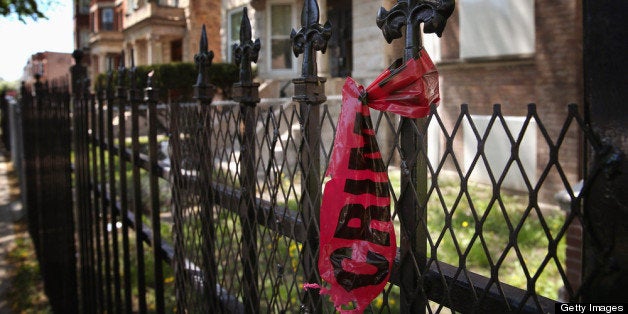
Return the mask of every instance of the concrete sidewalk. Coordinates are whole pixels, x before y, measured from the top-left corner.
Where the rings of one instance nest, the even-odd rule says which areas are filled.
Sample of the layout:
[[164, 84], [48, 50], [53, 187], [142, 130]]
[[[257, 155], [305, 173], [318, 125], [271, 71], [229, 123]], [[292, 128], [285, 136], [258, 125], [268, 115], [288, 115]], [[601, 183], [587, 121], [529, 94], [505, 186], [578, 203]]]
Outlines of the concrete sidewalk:
[[6, 156], [4, 147], [0, 147], [0, 314], [7, 314], [12, 313], [10, 306], [7, 302], [5, 295], [10, 287], [10, 280], [9, 273], [13, 266], [8, 263], [6, 259], [7, 255], [14, 245], [15, 235], [14, 222], [18, 220], [22, 217], [21, 203], [19, 197], [19, 191], [16, 176], [12, 174], [12, 165]]

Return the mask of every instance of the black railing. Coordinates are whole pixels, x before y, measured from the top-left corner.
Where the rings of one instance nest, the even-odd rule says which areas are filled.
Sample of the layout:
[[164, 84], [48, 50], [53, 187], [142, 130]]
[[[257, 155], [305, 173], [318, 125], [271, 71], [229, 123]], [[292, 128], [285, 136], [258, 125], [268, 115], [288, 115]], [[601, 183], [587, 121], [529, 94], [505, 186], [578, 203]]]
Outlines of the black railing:
[[[150, 76], [140, 89], [133, 65], [127, 70], [123, 64], [107, 81], [94, 95], [89, 93], [87, 75], [79, 51], [75, 55], [77, 65], [72, 68], [72, 134], [68, 109], [57, 114], [58, 103], [69, 104], [69, 95], [60, 89], [49, 92], [37, 85], [34, 98], [23, 92], [25, 194], [31, 228], [45, 274], [53, 270], [45, 266], [48, 253], [67, 243], [64, 264], [73, 265], [72, 241], [64, 237], [75, 228], [78, 235], [78, 296], [79, 304], [66, 305], [85, 313], [106, 312], [255, 313], [334, 312], [333, 304], [315, 290], [302, 290], [302, 283], [321, 283], [317, 265], [321, 199], [340, 107], [337, 97], [326, 97], [324, 90], [325, 79], [317, 76], [315, 52], [324, 50], [333, 27], [319, 24], [317, 2], [306, 0], [301, 30], [292, 32], [295, 55], [303, 54], [303, 75], [294, 79], [295, 97], [275, 102], [258, 99], [258, 84], [251, 79], [251, 62], [256, 62], [261, 43], [253, 40], [246, 10], [243, 15], [240, 43], [233, 51], [240, 66], [240, 81], [233, 87], [234, 101], [212, 102], [215, 88], [207, 82], [207, 71], [213, 59], [203, 27], [197, 61], [198, 74], [193, 97], [197, 102], [162, 104], [152, 84], [160, 78]], [[561, 122], [540, 117], [532, 104], [516, 129], [498, 106], [480, 122], [464, 104], [456, 117], [439, 113], [433, 105], [429, 117], [418, 120], [402, 119], [388, 112], [372, 112], [373, 120], [382, 155], [389, 174], [393, 208], [392, 219], [400, 239], [390, 283], [367, 310], [373, 312], [439, 312], [445, 308], [458, 312], [553, 312], [555, 299], [577, 301], [580, 297], [580, 284], [568, 276], [565, 242], [571, 226], [583, 223], [585, 238], [589, 232], [582, 209], [590, 182], [603, 168], [593, 167], [590, 174], [575, 173], [564, 166], [566, 143], [591, 142], [594, 153], [605, 149], [572, 104]], [[377, 21], [388, 41], [401, 36], [400, 27], [406, 25], [406, 60], [421, 53], [418, 30], [421, 22], [426, 30], [440, 33], [453, 8], [453, 1], [401, 1], [389, 11], [380, 10]], [[555, 179], [562, 183], [571, 210], [567, 214], [547, 207], [539, 196], [553, 192]], [[548, 149], [547, 164], [529, 169], [522, 153], [529, 138]], [[76, 225], [68, 217], [70, 138], [74, 141], [73, 152]], [[58, 217], [64, 243], [38, 236]], [[514, 192], [505, 186], [514, 173], [525, 191]], [[47, 216], [52, 198], [62, 214]], [[501, 152], [503, 164], [497, 167], [491, 153]], [[563, 125], [559, 133], [548, 132], [548, 124]], [[502, 148], [489, 146], [500, 133]], [[44, 274], [48, 288], [55, 278]], [[574, 186], [582, 178], [582, 194]], [[67, 132], [62, 138], [50, 129]], [[72, 276], [71, 266], [63, 273]]]
[[70, 108], [70, 96], [67, 85], [59, 82], [44, 85], [38, 76], [32, 87], [23, 86], [21, 90], [21, 128], [23, 132], [20, 141], [23, 161], [20, 176], [23, 180], [22, 189], [22, 200], [27, 213], [29, 232], [34, 244], [44, 283], [45, 292], [49, 297], [52, 309], [56, 312], [76, 312], [78, 308], [77, 289], [76, 247], [74, 241], [74, 222], [73, 211], [71, 166], [70, 153], [71, 149]]

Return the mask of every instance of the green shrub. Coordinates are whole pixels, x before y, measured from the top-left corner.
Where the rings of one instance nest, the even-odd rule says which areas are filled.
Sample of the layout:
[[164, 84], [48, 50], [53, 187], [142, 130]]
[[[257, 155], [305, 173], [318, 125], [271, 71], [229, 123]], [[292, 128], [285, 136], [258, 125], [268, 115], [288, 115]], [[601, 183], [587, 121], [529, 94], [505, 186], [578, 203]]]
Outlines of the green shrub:
[[[160, 100], [165, 101], [183, 100], [184, 101], [192, 100], [193, 87], [196, 83], [198, 73], [198, 69], [194, 63], [170, 63], [136, 67], [136, 85], [138, 89], [145, 89], [147, 80], [148, 72], [155, 70], [152, 83], [154, 88], [159, 91]], [[230, 99], [232, 86], [238, 79], [238, 68], [236, 65], [227, 63], [214, 63], [207, 72], [209, 82], [217, 87], [217, 92], [221, 92], [225, 98]], [[98, 90], [107, 86], [107, 73], [102, 73], [98, 75], [95, 84], [95, 89]], [[117, 71], [112, 72], [112, 86], [118, 85]]]

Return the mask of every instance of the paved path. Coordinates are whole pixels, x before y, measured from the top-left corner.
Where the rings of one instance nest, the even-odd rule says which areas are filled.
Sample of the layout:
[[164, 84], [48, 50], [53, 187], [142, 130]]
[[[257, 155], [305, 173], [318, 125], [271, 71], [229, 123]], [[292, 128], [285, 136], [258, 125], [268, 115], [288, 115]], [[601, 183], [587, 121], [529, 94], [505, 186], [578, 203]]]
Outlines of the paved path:
[[14, 244], [14, 222], [22, 216], [21, 205], [19, 201], [19, 191], [16, 187], [15, 176], [11, 177], [12, 166], [5, 156], [4, 148], [0, 146], [0, 314], [8, 314], [12, 313], [6, 301], [5, 294], [10, 285], [8, 273], [12, 266], [6, 262], [6, 256]]

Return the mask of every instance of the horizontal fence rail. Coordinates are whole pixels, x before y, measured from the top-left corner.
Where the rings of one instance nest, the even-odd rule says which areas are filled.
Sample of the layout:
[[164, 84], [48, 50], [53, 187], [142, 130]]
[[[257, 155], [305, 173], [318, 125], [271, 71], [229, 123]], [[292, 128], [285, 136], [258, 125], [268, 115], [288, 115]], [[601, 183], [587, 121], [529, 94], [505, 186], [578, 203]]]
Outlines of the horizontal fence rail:
[[[200, 48], [195, 58], [198, 70], [191, 103], [160, 101], [156, 74], [137, 78], [132, 58], [128, 69], [122, 54], [120, 67], [92, 94], [80, 51], [75, 52], [76, 64], [72, 69], [72, 99], [62, 88], [46, 93], [38, 90], [36, 99], [22, 96], [24, 137], [53, 145], [53, 134], [35, 126], [45, 121], [45, 127], [63, 129], [73, 141], [73, 148], [47, 155], [40, 146], [24, 146], [24, 164], [29, 202], [29, 219], [41, 223], [48, 219], [38, 207], [45, 200], [30, 193], [43, 189], [36, 184], [55, 183], [44, 199], [72, 191], [69, 185], [47, 180], [45, 172], [37, 173], [37, 163], [61, 161], [54, 156], [62, 155], [73, 162], [75, 224], [65, 221], [77, 235], [79, 312], [169, 313], [334, 313], [330, 298], [302, 288], [304, 283], [322, 283], [317, 269], [320, 206], [341, 107], [341, 97], [324, 95], [325, 78], [317, 77], [315, 51], [323, 49], [331, 29], [318, 23], [318, 6], [315, 1], [305, 1], [303, 29], [294, 32], [295, 53], [305, 55], [302, 76], [294, 80], [294, 99], [259, 99], [258, 84], [252, 81], [251, 63], [256, 61], [260, 43], [252, 39], [246, 10], [243, 15], [240, 44], [233, 49], [240, 68], [240, 81], [233, 86], [233, 100], [212, 101], [217, 89], [206, 81], [214, 54], [208, 50], [205, 29], [201, 31]], [[477, 115], [465, 104], [458, 111], [441, 109], [451, 104], [442, 104], [423, 119], [411, 120], [386, 112], [372, 111], [371, 116], [389, 178], [392, 220], [398, 237], [397, 254], [389, 283], [366, 311], [379, 313], [418, 312], [536, 313], [554, 312], [555, 301], [578, 301], [585, 278], [579, 279], [581, 257], [569, 250], [570, 246], [590, 233], [582, 209], [591, 177], [598, 173], [581, 173], [579, 167], [586, 162], [586, 154], [570, 156], [574, 146], [590, 147], [595, 152], [605, 150], [573, 104], [567, 107], [562, 121], [539, 116], [536, 105], [529, 105], [526, 116], [510, 117], [496, 104], [490, 114]], [[38, 107], [38, 114], [30, 115], [29, 107], [63, 96], [68, 107], [60, 116], [53, 114], [56, 105]], [[385, 14], [405, 15], [407, 8], [402, 5], [380, 13], [378, 25], [386, 29]], [[433, 10], [447, 19], [448, 0]], [[409, 59], [420, 50], [419, 42], [406, 52]], [[35, 225], [31, 232], [37, 240], [43, 227]], [[299, 34], [317, 37], [300, 43]], [[38, 244], [38, 251], [50, 249], [49, 244]]]

